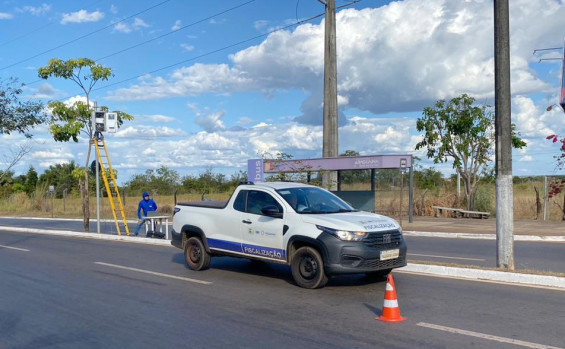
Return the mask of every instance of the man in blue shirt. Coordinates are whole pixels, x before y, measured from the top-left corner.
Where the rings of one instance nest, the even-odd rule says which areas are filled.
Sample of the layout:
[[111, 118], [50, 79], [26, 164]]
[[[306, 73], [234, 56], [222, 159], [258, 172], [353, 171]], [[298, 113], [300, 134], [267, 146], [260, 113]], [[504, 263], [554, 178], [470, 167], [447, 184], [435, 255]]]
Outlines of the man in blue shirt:
[[[135, 236], [138, 236], [139, 232], [141, 228], [144, 224], [146, 219], [145, 218], [148, 214], [148, 212], [157, 210], [157, 205], [154, 200], [150, 199], [150, 196], [148, 192], [144, 192], [142, 196], [143, 198], [139, 203], [137, 213], [139, 219], [139, 223], [135, 231]], [[143, 217], [142, 215], [143, 212]]]

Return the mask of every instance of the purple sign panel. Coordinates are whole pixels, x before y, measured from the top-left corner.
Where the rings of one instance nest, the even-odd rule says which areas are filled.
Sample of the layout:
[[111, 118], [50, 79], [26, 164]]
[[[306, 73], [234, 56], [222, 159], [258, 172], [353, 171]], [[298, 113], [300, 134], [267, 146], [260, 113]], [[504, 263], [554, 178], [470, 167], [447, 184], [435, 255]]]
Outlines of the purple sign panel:
[[259, 182], [263, 182], [264, 180], [264, 173], [263, 169], [264, 169], [263, 159], [250, 159], [252, 160], [248, 160], [248, 181]]
[[562, 66], [562, 78], [561, 87], [560, 104], [564, 111], [565, 113], [565, 38], [564, 41], [563, 55]]
[[320, 171], [329, 170], [345, 170], [368, 169], [388, 169], [395, 168], [404, 169], [412, 167], [412, 156], [407, 154], [405, 155], [383, 155], [350, 157], [326, 158], [281, 161], [265, 160], [248, 160], [248, 170], [249, 178], [252, 178], [251, 174], [256, 175], [257, 171], [255, 166], [252, 173], [250, 164], [255, 161], [263, 161], [261, 177], [264, 173], [287, 172]]

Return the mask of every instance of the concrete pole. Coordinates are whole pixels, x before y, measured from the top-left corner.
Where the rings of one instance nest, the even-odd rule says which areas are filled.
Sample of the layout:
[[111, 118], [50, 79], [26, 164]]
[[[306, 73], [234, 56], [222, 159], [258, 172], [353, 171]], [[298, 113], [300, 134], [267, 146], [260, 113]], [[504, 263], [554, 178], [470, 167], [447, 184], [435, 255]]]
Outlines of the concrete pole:
[[509, 0], [494, 0], [494, 32], [495, 66], [495, 129], [496, 151], [496, 223], [497, 245], [497, 267], [509, 270], [514, 270], [513, 242], [513, 203], [512, 158], [511, 111], [510, 61], [509, 28]]
[[[96, 198], [96, 203], [97, 225], [97, 233], [101, 233], [100, 224], [100, 193], [99, 170], [99, 162], [98, 155], [95, 148], [94, 151], [95, 159], [95, 166]], [[96, 124], [95, 115], [97, 108], [97, 102], [94, 102], [94, 110], [92, 119], [93, 131], [93, 135], [94, 139], [96, 139]], [[94, 143], [98, 141], [93, 139], [93, 143], [94, 147], [97, 147], [97, 144]], [[88, 193], [88, 187], [87, 190]]]
[[548, 185], [547, 176], [544, 176], [544, 204], [543, 209], [544, 211], [543, 220], [546, 221], [548, 217], [547, 207], [548, 201]]
[[[337, 69], [336, 46], [336, 27], [335, 0], [325, 0], [325, 35], [324, 66], [324, 92], [323, 115], [323, 157], [338, 157], [338, 117], [337, 94]], [[337, 184], [337, 173], [334, 171], [327, 171], [322, 175], [323, 186], [331, 190], [336, 190]]]

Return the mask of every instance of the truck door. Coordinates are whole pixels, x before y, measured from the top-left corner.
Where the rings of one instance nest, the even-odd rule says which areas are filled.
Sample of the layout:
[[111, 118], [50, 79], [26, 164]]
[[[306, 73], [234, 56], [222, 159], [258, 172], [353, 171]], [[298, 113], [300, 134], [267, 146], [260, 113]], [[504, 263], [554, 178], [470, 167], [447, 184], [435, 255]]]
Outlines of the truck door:
[[[266, 192], [258, 190], [248, 190], [245, 208], [241, 215], [242, 218], [241, 223], [242, 249], [244, 254], [251, 255], [276, 260], [286, 260], [286, 250], [283, 245], [283, 232], [284, 222], [282, 205], [270, 194]], [[263, 214], [261, 210], [266, 207], [273, 209], [278, 209], [281, 214], [280, 217], [274, 217]]]

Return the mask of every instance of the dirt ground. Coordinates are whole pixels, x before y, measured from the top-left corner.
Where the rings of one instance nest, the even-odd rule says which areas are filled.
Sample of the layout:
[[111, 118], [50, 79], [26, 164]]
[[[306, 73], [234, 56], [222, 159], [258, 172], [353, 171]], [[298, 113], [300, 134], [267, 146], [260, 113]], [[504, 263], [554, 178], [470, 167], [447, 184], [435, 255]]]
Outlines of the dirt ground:
[[[492, 217], [487, 219], [463, 218], [440, 218], [425, 216], [427, 217], [414, 216], [414, 221], [409, 223], [408, 217], [402, 217], [402, 224], [403, 230], [408, 231], [442, 232], [463, 233], [492, 234], [496, 234], [496, 218]], [[514, 235], [559, 236], [565, 236], [565, 222], [525, 220], [514, 220]], [[398, 216], [393, 218], [398, 220]]]

